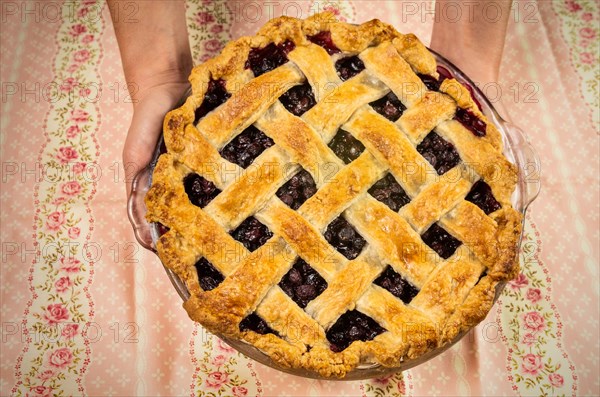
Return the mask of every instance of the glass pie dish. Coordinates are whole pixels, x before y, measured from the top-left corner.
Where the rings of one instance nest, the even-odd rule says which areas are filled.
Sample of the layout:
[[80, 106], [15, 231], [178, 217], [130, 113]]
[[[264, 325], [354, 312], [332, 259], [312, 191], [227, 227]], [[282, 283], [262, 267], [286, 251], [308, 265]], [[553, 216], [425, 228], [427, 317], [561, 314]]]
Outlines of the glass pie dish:
[[[522, 130], [513, 124], [503, 120], [483, 93], [473, 82], [456, 67], [437, 53], [430, 51], [435, 55], [438, 66], [444, 69], [471, 91], [474, 99], [481, 107], [483, 113], [497, 128], [502, 136], [504, 147], [504, 155], [518, 168], [519, 174], [518, 182], [512, 197], [512, 204], [515, 209], [525, 215], [527, 209], [540, 192], [540, 162], [537, 154], [526, 138]], [[149, 223], [145, 220], [146, 208], [143, 200], [151, 185], [153, 171], [159, 156], [163, 151], [163, 139], [161, 135], [150, 164], [134, 177], [132, 191], [128, 204], [128, 215], [138, 242], [147, 249], [156, 253], [156, 243], [160, 235], [157, 224]], [[469, 331], [465, 331], [448, 343], [417, 358], [404, 360], [395, 368], [384, 367], [377, 364], [359, 366], [347, 374], [342, 380], [354, 380], [380, 377], [390, 373], [406, 370], [439, 355], [461, 339]], [[302, 369], [283, 368], [275, 363], [265, 354], [255, 347], [240, 340], [234, 340], [216, 335], [245, 355], [267, 366], [299, 376], [321, 379], [331, 379], [320, 377], [317, 373]], [[189, 293], [185, 284], [174, 272], [165, 267], [168, 276], [175, 289], [185, 302], [189, 297]], [[496, 290], [496, 299], [502, 291], [504, 284], [499, 284]]]

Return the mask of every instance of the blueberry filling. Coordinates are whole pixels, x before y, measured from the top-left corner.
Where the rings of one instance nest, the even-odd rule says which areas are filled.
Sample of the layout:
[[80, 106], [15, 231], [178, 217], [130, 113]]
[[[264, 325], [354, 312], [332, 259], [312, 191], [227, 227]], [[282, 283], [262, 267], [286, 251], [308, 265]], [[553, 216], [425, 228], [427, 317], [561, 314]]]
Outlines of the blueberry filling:
[[385, 289], [400, 299], [406, 304], [410, 303], [413, 298], [418, 294], [419, 290], [407, 281], [390, 266], [388, 266], [384, 271], [373, 283]]
[[313, 107], [316, 103], [312, 88], [308, 83], [302, 84], [304, 85], [295, 86], [283, 94], [279, 99], [280, 101], [287, 110], [296, 116], [300, 116]]
[[266, 149], [274, 145], [274, 141], [252, 125], [249, 127], [236, 137], [220, 151], [221, 156], [227, 160], [236, 164], [245, 169]]
[[224, 279], [223, 275], [207, 260], [203, 257], [196, 262], [195, 267], [197, 271], [200, 287], [205, 291], [209, 291], [217, 287]]
[[321, 294], [327, 287], [327, 282], [309, 265], [303, 259], [298, 259], [280, 282], [279, 285], [286, 294], [292, 298], [292, 300], [302, 308], [305, 308], [309, 302]]
[[440, 256], [444, 259], [446, 259], [450, 257], [462, 243], [451, 235], [436, 223], [434, 223], [426, 232], [421, 235], [422, 240]]
[[[430, 75], [426, 75], [418, 74], [419, 77], [430, 91], [439, 91], [439, 89], [444, 80], [454, 78], [451, 73], [447, 69], [442, 66], [437, 66], [437, 71], [440, 76], [439, 80]], [[481, 112], [482, 108], [481, 105], [475, 96], [473, 88], [469, 84], [465, 83], [461, 83], [469, 92], [473, 100]]]
[[430, 75], [428, 75], [418, 74], [418, 76], [422, 81], [424, 83], [428, 90], [433, 91], [438, 91], [440, 87], [443, 80], [439, 80], [434, 77]]
[[195, 114], [195, 123], [197, 123], [200, 119], [230, 98], [231, 94], [227, 92], [226, 87], [225, 81], [221, 79], [217, 80], [210, 80], [202, 104], [196, 109]]
[[439, 175], [442, 175], [454, 167], [461, 161], [458, 153], [453, 145], [434, 132], [430, 132], [417, 147], [417, 151], [433, 166]]
[[370, 317], [356, 310], [352, 310], [343, 314], [327, 332], [326, 336], [331, 344], [330, 349], [334, 352], [340, 352], [347, 348], [351, 343], [358, 340], [363, 341], [367, 341], [371, 340], [386, 330]]
[[374, 102], [370, 103], [374, 110], [385, 117], [389, 120], [393, 122], [397, 121], [406, 109], [406, 108], [392, 91], [384, 97]]
[[460, 122], [463, 126], [471, 131], [475, 136], [482, 137], [486, 135], [486, 123], [471, 111], [467, 109], [461, 108], [457, 108], [455, 119]]
[[377, 182], [368, 190], [369, 194], [379, 201], [387, 205], [392, 211], [397, 212], [402, 207], [410, 202], [410, 198], [399, 184], [391, 173], [389, 173]]
[[482, 180], [478, 180], [473, 186], [470, 191], [465, 198], [465, 200], [469, 201], [481, 208], [487, 215], [501, 208], [500, 203], [494, 198], [493, 194], [489, 185]]
[[274, 234], [263, 224], [253, 217], [249, 217], [242, 222], [235, 230], [230, 233], [234, 239], [242, 243], [249, 251], [253, 252], [268, 241]]
[[316, 185], [311, 175], [306, 170], [302, 169], [301, 171], [294, 175], [291, 179], [278, 189], [276, 195], [287, 205], [294, 210], [297, 210], [305, 201], [316, 193], [317, 189]]
[[170, 228], [166, 226], [159, 222], [156, 222], [157, 229], [159, 237], [167, 233], [170, 229]]
[[339, 48], [333, 43], [330, 31], [322, 31], [312, 36], [308, 36], [308, 40], [322, 47], [326, 50], [329, 55], [332, 55], [341, 52]]
[[335, 63], [335, 67], [339, 76], [341, 80], [345, 81], [351, 78], [359, 73], [365, 69], [364, 63], [356, 56], [351, 57], [343, 58], [339, 60]]
[[440, 80], [439, 78], [440, 83], [447, 79], [452, 79], [453, 77], [450, 71], [445, 68], [445, 67], [438, 65], [436, 69], [436, 70], [440, 76]]
[[439, 91], [439, 89], [444, 80], [453, 78], [452, 74], [445, 68], [441, 66], [437, 66], [437, 71], [440, 77], [437, 79], [431, 75], [427, 75], [419, 74], [418, 76], [423, 82], [429, 90], [434, 91]]
[[343, 216], [339, 216], [329, 224], [324, 234], [325, 239], [342, 254], [349, 260], [355, 259], [360, 253], [366, 244], [365, 240], [347, 220]]
[[205, 207], [208, 203], [214, 199], [221, 191], [210, 181], [195, 173], [191, 173], [186, 176], [183, 181], [185, 192], [186, 192], [191, 203], [201, 208]]
[[253, 331], [259, 334], [265, 335], [271, 333], [277, 335], [277, 332], [270, 328], [266, 322], [259, 316], [254, 312], [243, 319], [239, 324], [239, 328], [241, 332], [249, 331]]
[[358, 158], [365, 148], [363, 144], [349, 133], [343, 130], [339, 130], [335, 137], [331, 141], [328, 145], [337, 156], [347, 164], [348, 164]]
[[295, 44], [289, 40], [278, 45], [271, 43], [263, 48], [253, 48], [250, 52], [245, 65], [246, 69], [251, 69], [256, 77], [257, 77], [282, 65], [288, 62], [287, 54], [295, 48]]

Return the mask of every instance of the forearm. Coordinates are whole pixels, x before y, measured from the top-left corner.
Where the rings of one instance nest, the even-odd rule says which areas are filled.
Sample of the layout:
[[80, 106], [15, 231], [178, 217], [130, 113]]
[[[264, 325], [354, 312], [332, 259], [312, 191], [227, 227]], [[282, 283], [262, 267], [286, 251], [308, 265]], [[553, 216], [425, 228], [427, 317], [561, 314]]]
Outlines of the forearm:
[[136, 1], [137, 12], [129, 18], [123, 18], [118, 11], [123, 7], [123, 2], [118, 0], [108, 0], [109, 7], [121, 55], [125, 77], [128, 83], [136, 88], [130, 91], [135, 102], [145, 94], [148, 89], [163, 84], [179, 83], [186, 80], [192, 68], [192, 61], [187, 31], [184, 0], [146, 1]]
[[459, 18], [454, 16], [455, 7], [448, 7], [448, 0], [436, 0], [436, 17], [432, 37], [431, 48], [443, 55], [460, 68], [476, 82], [482, 84], [497, 81], [511, 8], [512, 0], [495, 0], [491, 1], [475, 0], [452, 0], [453, 4], [458, 4], [461, 12]]

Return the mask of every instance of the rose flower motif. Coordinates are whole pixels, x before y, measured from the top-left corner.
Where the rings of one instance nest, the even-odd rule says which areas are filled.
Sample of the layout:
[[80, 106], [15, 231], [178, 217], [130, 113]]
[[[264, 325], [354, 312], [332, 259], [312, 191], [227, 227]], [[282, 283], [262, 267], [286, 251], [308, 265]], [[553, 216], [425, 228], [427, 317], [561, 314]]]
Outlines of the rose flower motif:
[[212, 364], [217, 367], [218, 367], [224, 364], [227, 360], [227, 358], [223, 355], [219, 355], [215, 357], [214, 357], [212, 361]]
[[68, 196], [74, 196], [80, 193], [82, 188], [80, 184], [76, 181], [70, 181], [63, 184], [62, 185], [61, 189], [62, 193]]
[[551, 373], [553, 374], [549, 374], [548, 378], [550, 383], [554, 388], [558, 388], [562, 387], [564, 383], [564, 379], [563, 378], [560, 374], [556, 373]]
[[516, 279], [510, 281], [509, 284], [513, 289], [517, 290], [524, 287], [528, 285], [529, 282], [526, 276], [522, 273], [520, 273]]
[[530, 333], [528, 333], [523, 336], [523, 341], [521, 342], [529, 346], [533, 345], [537, 343], [537, 338], [534, 334]]
[[73, 165], [72, 169], [75, 174], [80, 174], [84, 172], [87, 166], [87, 164], [83, 162], [78, 162]]
[[540, 300], [541, 300], [541, 293], [540, 289], [535, 288], [529, 288], [527, 292], [526, 298], [535, 304], [536, 303]]
[[581, 37], [588, 39], [594, 39], [596, 36], [596, 32], [593, 28], [587, 27], [580, 29], [580, 33]]
[[580, 54], [580, 58], [582, 63], [591, 65], [594, 64], [594, 63], [596, 59], [591, 53], [587, 52], [584, 52]]
[[63, 329], [61, 333], [61, 335], [67, 339], [72, 339], [77, 335], [79, 326], [80, 325], [73, 323], [69, 324], [66, 324]]
[[61, 211], [55, 211], [51, 213], [50, 213], [47, 218], [46, 223], [47, 228], [51, 231], [58, 231], [65, 221], [65, 213]]
[[89, 113], [80, 109], [74, 109], [71, 113], [71, 120], [77, 123], [81, 122], [85, 122], [89, 120]]
[[66, 277], [62, 277], [58, 279], [55, 283], [55, 288], [58, 293], [62, 293], [68, 290], [73, 284], [69, 277], [67, 275]]
[[73, 58], [77, 63], [81, 63], [85, 62], [90, 58], [90, 54], [88, 50], [84, 49], [78, 51], [73, 54]]
[[62, 163], [60, 164], [66, 164], [73, 160], [77, 159], [78, 158], [78, 154], [74, 148], [70, 147], [61, 147], [58, 152], [57, 157], [56, 155], [57, 159]]
[[39, 374], [38, 377], [38, 378], [44, 382], [54, 377], [57, 374], [52, 370], [45, 370]]
[[52, 396], [52, 389], [49, 387], [41, 385], [33, 387], [31, 387], [29, 391], [26, 395], [28, 397], [48, 397]]
[[524, 373], [534, 376], [537, 376], [539, 370], [542, 368], [543, 364], [540, 356], [529, 353], [523, 356], [522, 367]]
[[229, 353], [236, 351], [220, 339], [217, 339], [217, 346], [219, 350], [224, 352]]
[[64, 347], [56, 350], [50, 354], [49, 359], [49, 364], [54, 367], [61, 369], [65, 368], [72, 363], [74, 357], [72, 353], [68, 348]]
[[52, 326], [57, 324], [63, 321], [68, 320], [69, 316], [69, 313], [66, 307], [61, 304], [51, 304], [47, 306], [47, 307], [45, 312], [43, 316], [47, 323]]
[[75, 138], [81, 131], [81, 130], [78, 125], [73, 125], [69, 127], [66, 132], [66, 137], [69, 139]]
[[207, 376], [206, 382], [207, 386], [213, 388], [218, 389], [229, 380], [228, 378], [228, 374], [223, 372], [216, 371], [211, 373]]
[[78, 260], [72, 257], [62, 257], [60, 260], [61, 265], [60, 269], [67, 272], [68, 273], [76, 273], [80, 271], [81, 269], [81, 262]]
[[246, 396], [248, 392], [247, 388], [246, 388], [242, 386], [235, 386], [232, 388], [232, 392], [235, 397], [242, 397]]
[[524, 315], [523, 319], [525, 328], [534, 331], [542, 331], [545, 327], [545, 321], [542, 315], [538, 312], [534, 311], [535, 312], [529, 312]]
[[79, 227], [70, 227], [68, 230], [68, 234], [69, 238], [74, 239], [78, 238], [80, 234], [80, 230], [81, 231]]
[[70, 32], [69, 30], [69, 34], [75, 37], [86, 32], [87, 30], [87, 28], [82, 24], [77, 24], [72, 26]]

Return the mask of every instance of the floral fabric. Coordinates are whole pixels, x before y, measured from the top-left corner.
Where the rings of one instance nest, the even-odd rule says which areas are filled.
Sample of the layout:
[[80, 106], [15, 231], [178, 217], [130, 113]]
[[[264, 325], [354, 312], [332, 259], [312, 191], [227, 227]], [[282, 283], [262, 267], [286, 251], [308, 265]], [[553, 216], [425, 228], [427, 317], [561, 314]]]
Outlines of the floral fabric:
[[[527, 213], [520, 255], [521, 274], [509, 283], [487, 318], [449, 351], [411, 370], [378, 379], [349, 382], [330, 382], [299, 378], [266, 367], [243, 356], [188, 319], [157, 258], [137, 244], [127, 221], [121, 153], [132, 110], [107, 7], [102, 1], [86, 0], [74, 2], [3, 2], [1, 47], [2, 57], [2, 110], [1, 128], [2, 183], [0, 223], [2, 250], [0, 289], [2, 338], [0, 372], [0, 395], [36, 396], [71, 395], [341, 396], [470, 395], [599, 395], [599, 332], [598, 323], [599, 201], [598, 80], [599, 6], [595, 0], [517, 1], [511, 14], [499, 85], [483, 88], [493, 102], [502, 100], [515, 123], [525, 130], [540, 156], [543, 168], [540, 175], [543, 191]], [[251, 2], [191, 0], [187, 4], [188, 29], [194, 58], [198, 63], [218, 53], [229, 39], [254, 33], [268, 18], [284, 14], [301, 17], [326, 9], [352, 24], [376, 17], [429, 41], [434, 2], [360, 1]], [[119, 16], [135, 21], [135, 9], [120, 1]]]

